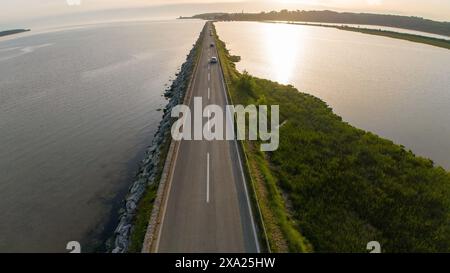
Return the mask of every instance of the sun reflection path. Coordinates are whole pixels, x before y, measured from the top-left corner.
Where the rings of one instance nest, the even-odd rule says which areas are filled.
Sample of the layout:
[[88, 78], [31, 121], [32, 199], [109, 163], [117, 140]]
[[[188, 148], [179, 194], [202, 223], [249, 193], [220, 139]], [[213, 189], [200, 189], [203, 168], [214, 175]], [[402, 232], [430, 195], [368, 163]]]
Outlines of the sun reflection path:
[[301, 37], [307, 35], [306, 32], [299, 35], [298, 28], [297, 31], [292, 31], [290, 27], [286, 27], [286, 25], [268, 24], [264, 27], [263, 40], [269, 63], [275, 73], [275, 80], [280, 83], [285, 84], [289, 84], [294, 73], [298, 73], [301, 71], [297, 71], [303, 64], [299, 64], [294, 61], [299, 59], [299, 54], [304, 54], [304, 39]]

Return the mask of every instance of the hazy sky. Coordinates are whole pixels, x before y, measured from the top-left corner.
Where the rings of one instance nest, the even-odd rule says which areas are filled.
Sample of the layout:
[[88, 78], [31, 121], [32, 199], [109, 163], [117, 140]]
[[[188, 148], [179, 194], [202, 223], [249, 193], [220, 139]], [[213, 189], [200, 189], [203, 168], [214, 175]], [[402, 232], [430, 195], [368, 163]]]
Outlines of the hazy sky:
[[[203, 12], [220, 11], [235, 12], [243, 10], [253, 12], [264, 10], [276, 10], [284, 8], [291, 9], [331, 9], [339, 11], [371, 12], [382, 13], [388, 13], [419, 16], [442, 21], [450, 21], [450, 0], [267, 0], [263, 1], [255, 0], [248, 0], [241, 2], [243, 0], [222, 0], [218, 1], [206, 0], [81, 0], [81, 6], [71, 6], [66, 3], [74, 0], [0, 0], [0, 29], [13, 22], [27, 21], [33, 18], [42, 17], [49, 17], [89, 11], [131, 7], [165, 5], [166, 4], [184, 4], [181, 8], [174, 6], [172, 7], [174, 15], [192, 15], [192, 13]], [[169, 12], [167, 7], [164, 12]]]

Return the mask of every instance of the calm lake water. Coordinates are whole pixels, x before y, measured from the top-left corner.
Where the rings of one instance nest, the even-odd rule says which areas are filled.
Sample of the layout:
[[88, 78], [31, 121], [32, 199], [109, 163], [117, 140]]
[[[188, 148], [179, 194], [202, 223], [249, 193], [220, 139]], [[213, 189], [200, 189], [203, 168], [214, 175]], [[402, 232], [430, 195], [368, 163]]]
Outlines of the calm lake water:
[[66, 243], [72, 240], [81, 241], [86, 250], [93, 246], [114, 227], [114, 216], [128, 187], [131, 183], [146, 146], [150, 144], [161, 117], [158, 108], [163, 108], [166, 102], [162, 95], [167, 84], [178, 70], [199, 34], [204, 22], [191, 20], [109, 24], [81, 27], [16, 38], [0, 39], [0, 252], [31, 252], [38, 251], [65, 252]]
[[329, 104], [337, 114], [354, 126], [367, 130], [406, 146], [417, 154], [430, 158], [443, 167], [450, 169], [450, 50], [406, 41], [322, 27], [249, 22], [224, 22], [217, 24], [218, 33], [232, 53], [242, 57], [242, 61], [237, 64], [238, 70], [245, 70], [254, 75], [287, 84], [292, 84], [301, 91], [317, 96]]
[[349, 24], [330, 23], [310, 22], [299, 22], [279, 21], [266, 21], [269, 22], [281, 23], [300, 24], [312, 24], [328, 26], [345, 26], [357, 28], [368, 29], [382, 30], [387, 31], [391, 31], [400, 33], [417, 35], [422, 36], [447, 40], [450, 40], [450, 36], [442, 35], [431, 33], [400, 28], [372, 25]]

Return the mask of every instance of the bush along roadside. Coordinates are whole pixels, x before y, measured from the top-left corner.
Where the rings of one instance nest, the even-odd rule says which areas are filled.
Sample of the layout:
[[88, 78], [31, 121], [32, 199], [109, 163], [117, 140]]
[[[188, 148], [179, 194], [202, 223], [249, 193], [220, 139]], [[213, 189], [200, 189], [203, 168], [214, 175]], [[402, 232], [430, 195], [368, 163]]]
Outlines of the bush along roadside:
[[164, 96], [170, 100], [163, 110], [163, 117], [155, 134], [151, 145], [146, 151], [135, 180], [130, 187], [123, 206], [119, 212], [119, 221], [114, 233], [112, 244], [109, 248], [114, 253], [137, 252], [141, 251], [142, 245], [153, 205], [165, 160], [171, 141], [170, 130], [174, 120], [171, 116], [171, 109], [177, 105], [182, 104], [189, 84], [190, 79], [198, 58], [200, 46], [201, 36], [200, 36], [188, 55], [179, 72], [169, 88], [165, 92]]
[[450, 173], [427, 159], [417, 156], [402, 146], [352, 126], [337, 116], [327, 104], [314, 96], [300, 92], [294, 87], [259, 78], [237, 71], [233, 59], [223, 43], [216, 34], [217, 47], [229, 93], [234, 103], [245, 105], [280, 105], [280, 148], [273, 152], [260, 152], [258, 141], [243, 141], [243, 147], [248, 161], [247, 165], [255, 187], [271, 250], [275, 252], [367, 252], [367, 244], [372, 241], [380, 242], [382, 252], [450, 252]]

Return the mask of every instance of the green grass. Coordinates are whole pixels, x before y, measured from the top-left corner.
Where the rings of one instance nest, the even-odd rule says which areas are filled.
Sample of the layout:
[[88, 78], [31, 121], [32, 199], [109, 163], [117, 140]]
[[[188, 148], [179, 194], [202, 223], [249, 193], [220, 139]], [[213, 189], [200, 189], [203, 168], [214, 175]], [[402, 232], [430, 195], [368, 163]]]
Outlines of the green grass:
[[390, 141], [354, 127], [345, 122], [324, 102], [313, 96], [300, 92], [292, 86], [254, 77], [237, 71], [225, 46], [217, 37], [217, 46], [230, 95], [235, 104], [280, 104], [280, 122], [287, 122], [280, 128], [280, 145], [278, 151], [267, 153], [259, 152], [259, 142], [244, 142], [245, 152], [249, 162], [248, 167], [253, 179], [256, 192], [265, 193], [260, 200], [264, 222], [270, 226], [266, 230], [282, 231], [283, 239], [269, 232], [268, 237], [273, 251], [283, 251], [283, 244], [287, 243], [289, 251], [344, 252], [367, 252], [366, 246], [369, 241], [380, 241], [383, 252], [450, 252], [450, 174], [442, 168], [435, 166], [431, 160], [419, 157]]
[[147, 229], [149, 218], [151, 214], [153, 207], [153, 203], [156, 197], [157, 190], [157, 186], [155, 184], [149, 187], [139, 203], [138, 208], [138, 212], [134, 221], [133, 227], [133, 231], [131, 234], [129, 247], [128, 252], [133, 253], [140, 253], [142, 248], [143, 241], [144, 241]]
[[[288, 250], [291, 252], [308, 252], [312, 251], [312, 247], [308, 241], [302, 235], [287, 211], [283, 198], [277, 185], [277, 181], [270, 169], [269, 163], [259, 150], [246, 149], [251, 152], [250, 156], [254, 158], [257, 166], [265, 184], [264, 185], [268, 193], [266, 202], [268, 202], [268, 206], [272, 211], [273, 216], [276, 220], [288, 244]], [[275, 250], [279, 249], [276, 240], [269, 235], [270, 241]]]

